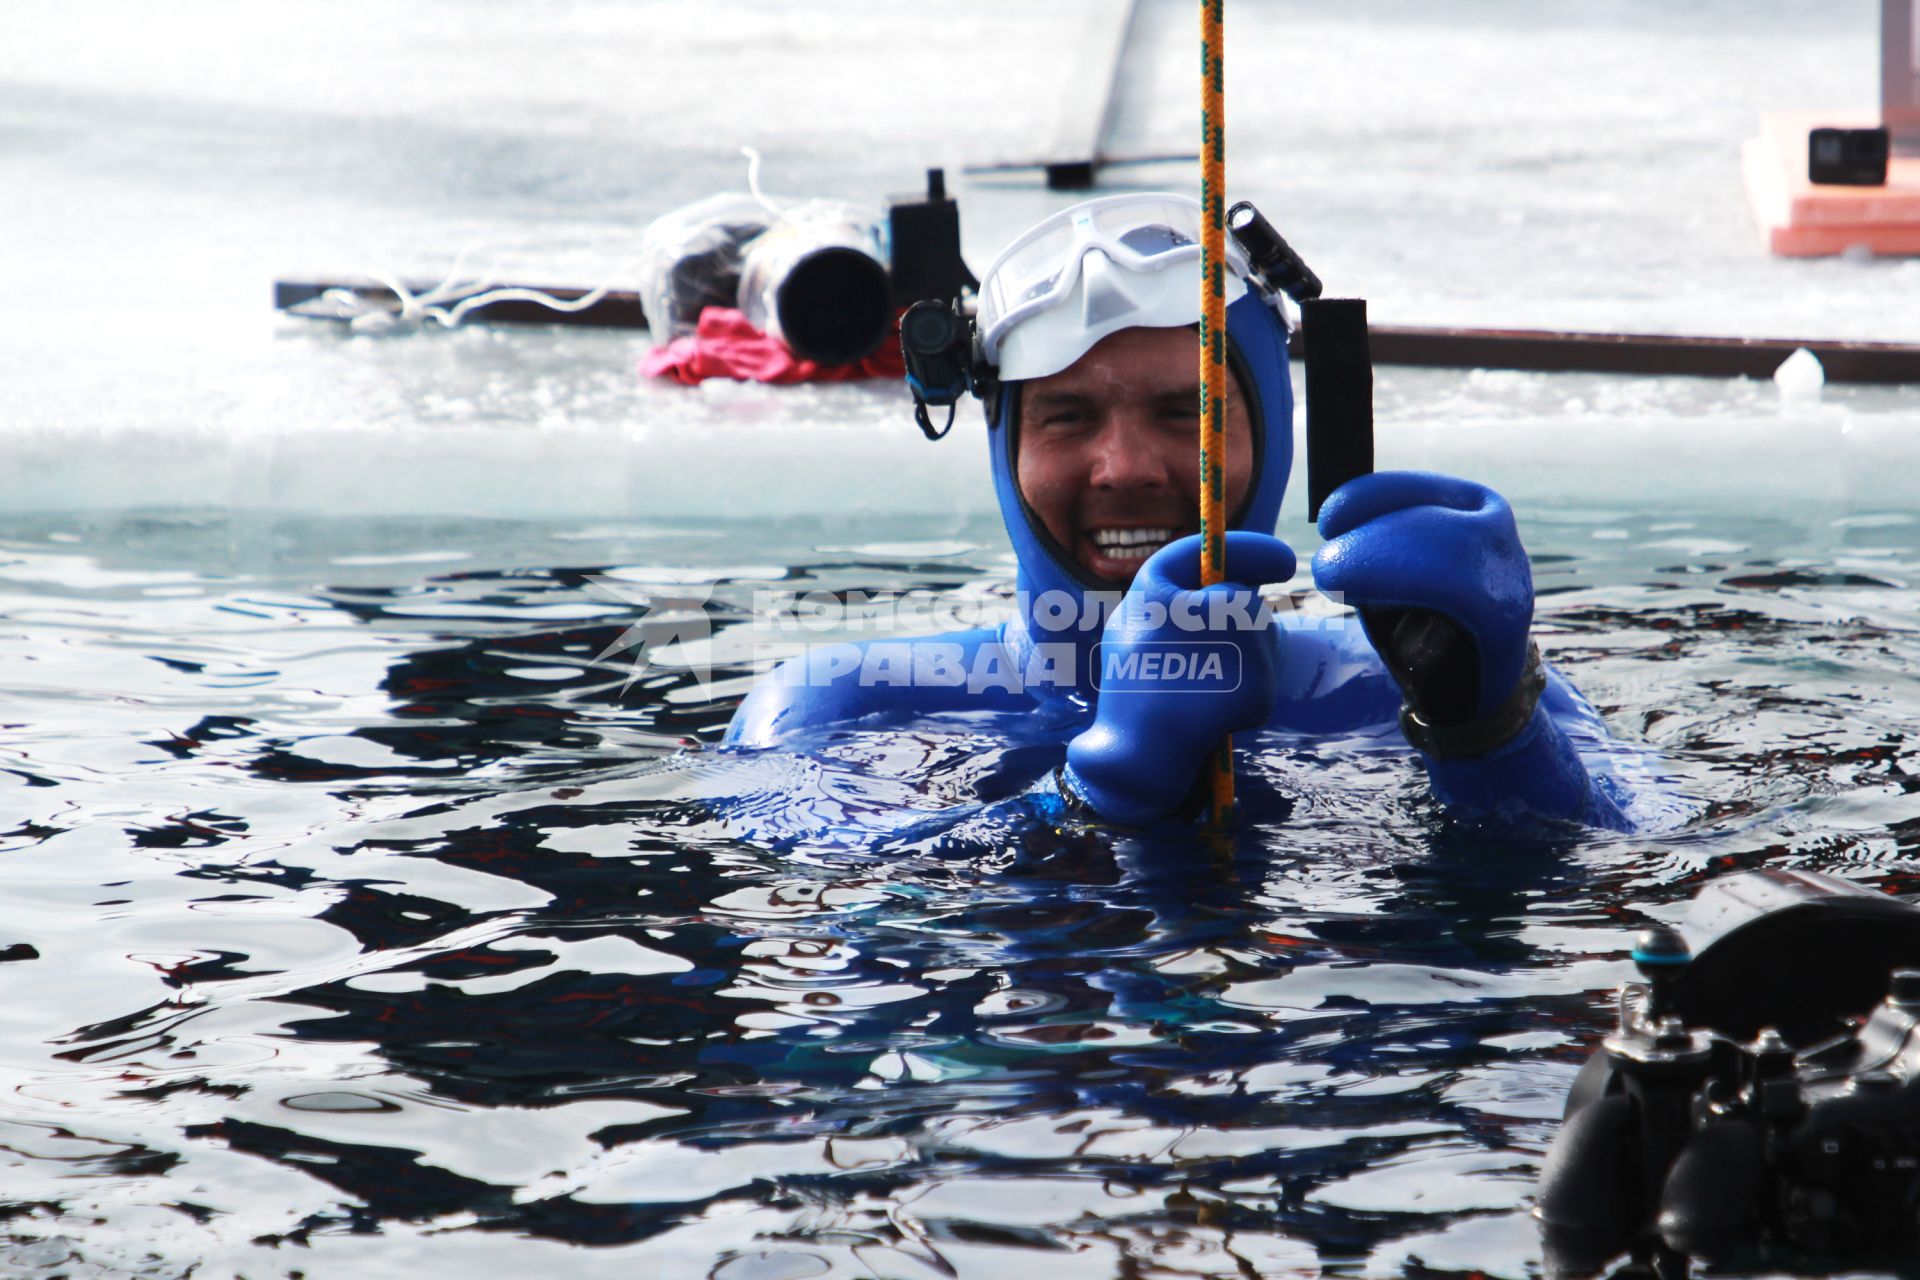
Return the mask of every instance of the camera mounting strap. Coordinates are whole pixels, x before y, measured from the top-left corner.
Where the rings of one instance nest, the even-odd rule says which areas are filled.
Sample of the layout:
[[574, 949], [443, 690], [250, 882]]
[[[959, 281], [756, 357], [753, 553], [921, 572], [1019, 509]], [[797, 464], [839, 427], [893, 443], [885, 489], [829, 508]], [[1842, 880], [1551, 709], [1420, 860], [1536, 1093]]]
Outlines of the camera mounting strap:
[[939, 441], [949, 433], [953, 425], [957, 409], [957, 403], [950, 402], [946, 405], [947, 415], [945, 423], [937, 430], [932, 424], [928, 410], [928, 403], [917, 394], [914, 396], [916, 421], [924, 436], [930, 441]]
[[1526, 665], [1514, 690], [1501, 705], [1485, 716], [1465, 724], [1445, 726], [1429, 724], [1409, 706], [1403, 706], [1400, 716], [1400, 726], [1409, 743], [1421, 752], [1443, 759], [1483, 756], [1513, 739], [1531, 720], [1547, 681], [1537, 645], [1529, 640]]

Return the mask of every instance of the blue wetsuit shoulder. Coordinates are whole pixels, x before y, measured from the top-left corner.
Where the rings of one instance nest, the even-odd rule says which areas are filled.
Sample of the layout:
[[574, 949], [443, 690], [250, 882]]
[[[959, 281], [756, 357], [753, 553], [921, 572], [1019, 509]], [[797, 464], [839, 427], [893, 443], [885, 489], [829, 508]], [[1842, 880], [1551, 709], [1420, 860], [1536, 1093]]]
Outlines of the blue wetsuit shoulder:
[[728, 746], [765, 747], [825, 725], [878, 718], [901, 720], [954, 710], [1020, 710], [1033, 706], [1031, 697], [1020, 691], [998, 627], [903, 639], [880, 639], [811, 648], [761, 678], [735, 713], [723, 741]]

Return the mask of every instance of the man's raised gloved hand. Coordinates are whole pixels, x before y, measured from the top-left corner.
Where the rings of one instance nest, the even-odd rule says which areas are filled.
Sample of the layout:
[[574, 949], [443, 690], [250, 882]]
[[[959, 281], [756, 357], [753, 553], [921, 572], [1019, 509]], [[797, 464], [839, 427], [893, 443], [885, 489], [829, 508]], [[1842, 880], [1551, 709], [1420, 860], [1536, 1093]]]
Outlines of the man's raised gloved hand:
[[1228, 733], [1266, 723], [1272, 711], [1281, 639], [1257, 593], [1258, 586], [1289, 580], [1296, 567], [1295, 553], [1272, 535], [1232, 531], [1225, 534], [1227, 583], [1200, 587], [1200, 536], [1189, 536], [1169, 543], [1144, 563], [1106, 629], [1095, 656], [1098, 697], [1095, 723], [1070, 742], [1064, 784], [1108, 822], [1140, 825], [1174, 813], [1190, 795], [1205, 759]]
[[1421, 472], [1381, 472], [1353, 479], [1326, 499], [1318, 525], [1327, 541], [1313, 558], [1316, 585], [1356, 608], [1373, 646], [1402, 690], [1406, 705], [1401, 724], [1413, 746], [1440, 758], [1483, 755], [1510, 740], [1529, 724], [1544, 678], [1528, 635], [1534, 598], [1530, 570], [1508, 503], [1484, 485], [1453, 477]]

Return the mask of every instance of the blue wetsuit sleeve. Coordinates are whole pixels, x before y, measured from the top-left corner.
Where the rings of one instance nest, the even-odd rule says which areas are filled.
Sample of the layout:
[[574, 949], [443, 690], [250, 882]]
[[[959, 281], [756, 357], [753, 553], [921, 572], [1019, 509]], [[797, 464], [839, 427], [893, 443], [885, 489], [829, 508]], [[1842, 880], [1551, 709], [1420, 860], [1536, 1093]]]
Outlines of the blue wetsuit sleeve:
[[1526, 725], [1508, 742], [1482, 755], [1448, 758], [1421, 752], [1435, 797], [1451, 808], [1480, 817], [1561, 819], [1610, 830], [1634, 829], [1626, 811], [1629, 799], [1617, 777], [1588, 765], [1567, 728], [1554, 714], [1544, 695]]
[[1593, 768], [1608, 757], [1604, 725], [1562, 681], [1552, 697], [1530, 633], [1535, 601], [1531, 570], [1511, 507], [1499, 494], [1478, 482], [1433, 473], [1388, 471], [1350, 479], [1325, 501], [1318, 522], [1325, 541], [1313, 558], [1315, 585], [1355, 609], [1368, 641], [1402, 693], [1406, 737], [1425, 760], [1435, 796], [1455, 810], [1478, 815], [1519, 813], [1616, 829], [1632, 829], [1614, 778]]
[[[1685, 805], [1654, 752], [1613, 738], [1602, 718], [1562, 675], [1546, 666], [1546, 684], [1530, 720], [1514, 738], [1482, 756], [1446, 758], [1419, 752], [1435, 797], [1461, 816], [1515, 821], [1566, 820], [1615, 831], [1668, 826], [1685, 817]], [[1273, 723], [1283, 729], [1324, 734], [1367, 731], [1403, 743], [1398, 724], [1400, 693], [1355, 619], [1347, 617], [1285, 619], [1287, 661]]]

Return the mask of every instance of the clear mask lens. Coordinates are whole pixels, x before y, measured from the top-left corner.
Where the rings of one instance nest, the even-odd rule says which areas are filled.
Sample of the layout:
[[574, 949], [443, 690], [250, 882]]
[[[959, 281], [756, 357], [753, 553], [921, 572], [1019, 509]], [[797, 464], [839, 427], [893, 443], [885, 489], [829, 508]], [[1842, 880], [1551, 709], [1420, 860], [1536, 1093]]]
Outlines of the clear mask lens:
[[1118, 243], [1146, 258], [1153, 258], [1180, 248], [1192, 246], [1197, 242], [1175, 228], [1160, 223], [1129, 229], [1118, 237]]
[[[1157, 272], [1200, 257], [1201, 209], [1198, 202], [1162, 195], [1109, 197], [1076, 207], [1046, 222], [1008, 250], [990, 270], [982, 289], [978, 319], [985, 355], [994, 361], [1004, 334], [1065, 298], [1082, 276], [1089, 255], [1097, 250], [1113, 265], [1132, 272]], [[1231, 269], [1242, 270], [1230, 248]]]
[[1149, 199], [1096, 209], [1093, 222], [1100, 232], [1140, 256], [1149, 258], [1180, 248], [1197, 245], [1200, 237], [1200, 211], [1197, 206], [1188, 206], [1170, 201]]

